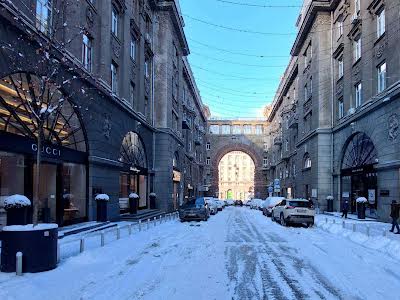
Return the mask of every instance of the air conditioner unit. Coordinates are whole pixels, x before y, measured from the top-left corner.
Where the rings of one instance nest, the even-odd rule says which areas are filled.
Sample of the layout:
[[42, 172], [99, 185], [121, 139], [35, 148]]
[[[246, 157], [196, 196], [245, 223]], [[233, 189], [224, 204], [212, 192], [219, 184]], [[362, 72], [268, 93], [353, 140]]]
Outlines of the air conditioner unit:
[[359, 14], [356, 12], [352, 15], [352, 19], [350, 20], [352, 20], [352, 24], [356, 23], [359, 19]]

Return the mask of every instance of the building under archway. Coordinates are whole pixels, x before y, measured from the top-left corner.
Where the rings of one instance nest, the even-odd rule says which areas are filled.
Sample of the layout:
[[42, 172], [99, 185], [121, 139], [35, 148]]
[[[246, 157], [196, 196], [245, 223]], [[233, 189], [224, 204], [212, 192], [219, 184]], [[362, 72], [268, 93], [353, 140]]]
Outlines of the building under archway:
[[218, 165], [219, 183], [218, 181], [219, 195], [219, 199], [226, 199], [245, 200], [254, 197], [254, 179], [255, 165], [253, 160], [249, 155], [242, 151], [231, 151], [222, 157]]

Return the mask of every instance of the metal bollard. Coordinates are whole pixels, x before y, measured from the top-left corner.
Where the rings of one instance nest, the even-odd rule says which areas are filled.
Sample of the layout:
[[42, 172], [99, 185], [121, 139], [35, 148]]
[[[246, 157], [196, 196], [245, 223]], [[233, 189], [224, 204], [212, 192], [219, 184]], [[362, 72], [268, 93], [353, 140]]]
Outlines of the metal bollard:
[[162, 215], [159, 216], [160, 226], [162, 223]]
[[100, 235], [101, 237], [101, 247], [104, 247], [105, 243], [105, 235], [104, 231], [101, 231]]
[[57, 242], [57, 263], [61, 262], [60, 261], [60, 255], [61, 257], [60, 249], [60, 245], [58, 241]]
[[117, 230], [117, 240], [121, 239], [120, 238], [120, 228], [118, 225]]
[[22, 252], [17, 252], [16, 255], [16, 275], [18, 276], [22, 276], [22, 260], [23, 256]]
[[81, 238], [80, 241], [80, 253], [84, 252], [85, 245], [85, 241], [84, 238]]
[[140, 231], [142, 230], [141, 223], [142, 223], [140, 219], [138, 224], [139, 228], [139, 232]]
[[342, 222], [342, 223], [342, 226], [344, 230], [346, 226], [345, 221]]
[[128, 234], [131, 235], [132, 233], [132, 224], [129, 224], [128, 227]]
[[383, 237], [386, 237], [387, 235], [387, 230], [385, 229], [383, 229]]
[[150, 219], [147, 219], [147, 229], [151, 228], [150, 227]]
[[156, 217], [153, 218], [154, 226], [155, 228], [156, 225]]
[[370, 237], [370, 227], [371, 226], [367, 225], [367, 236]]
[[328, 218], [325, 218], [325, 222], [327, 225], [328, 222]]
[[353, 224], [352, 228], [353, 232], [356, 232], [356, 224]]
[[336, 224], [336, 220], [334, 218], [333, 220], [333, 224]]

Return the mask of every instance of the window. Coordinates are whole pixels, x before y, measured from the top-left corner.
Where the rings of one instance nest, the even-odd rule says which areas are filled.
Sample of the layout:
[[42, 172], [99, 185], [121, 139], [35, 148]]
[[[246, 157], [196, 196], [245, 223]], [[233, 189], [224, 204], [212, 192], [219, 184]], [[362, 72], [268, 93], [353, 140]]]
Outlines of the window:
[[387, 62], [383, 63], [377, 68], [378, 74], [378, 94], [386, 89], [386, 63]]
[[241, 127], [240, 125], [233, 125], [233, 132], [232, 130], [233, 134], [241, 134], [241, 130], [242, 132]]
[[210, 165], [210, 157], [207, 157], [206, 162], [207, 165]]
[[113, 61], [111, 64], [111, 88], [113, 93], [117, 95], [118, 93], [118, 67]]
[[51, 0], [37, 0], [36, 3], [36, 28], [42, 32], [47, 34], [50, 30], [51, 20]]
[[252, 126], [250, 125], [245, 125], [243, 126], [244, 132], [244, 134], [252, 134]]
[[309, 95], [308, 94], [308, 88], [307, 83], [304, 87], [304, 94], [305, 100], [308, 100]]
[[264, 158], [263, 161], [263, 167], [267, 167], [268, 165], [268, 158]]
[[340, 38], [343, 34], [343, 21], [341, 20], [340, 19], [337, 23], [337, 37]]
[[378, 38], [382, 36], [385, 32], [385, 11], [384, 9], [379, 13], [377, 15], [377, 36]]
[[111, 31], [115, 36], [118, 36], [118, 18], [119, 20], [118, 12], [114, 6], [112, 9]]
[[85, 69], [86, 69], [90, 72], [91, 71], [92, 63], [92, 42], [88, 35], [84, 34], [83, 33], [82, 46], [82, 63]]
[[207, 142], [206, 145], [206, 150], [211, 150], [211, 147], [210, 142]]
[[361, 82], [359, 83], [355, 86], [355, 106], [356, 108], [362, 105], [362, 84]]
[[304, 160], [304, 169], [307, 169], [311, 168], [312, 164], [312, 162], [310, 156], [307, 154], [306, 153]]
[[268, 150], [268, 143], [264, 143], [264, 151], [267, 152]]
[[146, 57], [144, 64], [144, 73], [146, 74], [144, 74], [146, 78], [149, 78], [150, 77], [151, 69], [149, 60]]
[[210, 134], [219, 134], [219, 125], [210, 125], [210, 129], [209, 130]]
[[289, 141], [287, 140], [285, 140], [285, 151], [289, 151]]
[[344, 69], [343, 56], [339, 58], [338, 61], [338, 77], [339, 79], [343, 77], [344, 73]]
[[355, 40], [353, 44], [354, 50], [354, 61], [356, 61], [360, 59], [361, 57], [361, 37], [357, 37], [359, 38]]
[[229, 125], [222, 125], [221, 130], [222, 128], [222, 134], [230, 134], [231, 132], [231, 126]]
[[263, 126], [261, 125], [256, 125], [255, 130], [256, 130], [256, 134], [258, 135], [261, 135], [263, 132]]
[[338, 118], [340, 119], [344, 117], [344, 105], [343, 98], [340, 98], [338, 101]]
[[135, 60], [136, 56], [136, 45], [137, 43], [136, 38], [132, 37], [131, 36], [130, 51], [130, 56], [132, 60]]
[[357, 15], [360, 11], [360, 0], [355, 0], [355, 12]]
[[311, 76], [310, 81], [310, 82], [309, 86], [310, 84], [309, 88], [310, 90], [309, 95], [311, 98], [313, 91], [313, 81]]
[[135, 96], [135, 84], [131, 82], [130, 85], [130, 93], [129, 98], [131, 106], [134, 107], [135, 100], [134, 102]]

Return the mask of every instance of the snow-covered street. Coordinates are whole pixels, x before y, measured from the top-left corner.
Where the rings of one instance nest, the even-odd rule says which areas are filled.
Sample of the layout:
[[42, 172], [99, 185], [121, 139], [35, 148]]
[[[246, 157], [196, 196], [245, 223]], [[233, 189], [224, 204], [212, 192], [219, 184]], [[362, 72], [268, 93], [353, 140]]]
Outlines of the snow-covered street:
[[272, 222], [258, 211], [245, 208], [230, 207], [205, 222], [181, 223], [177, 221], [162, 224], [140, 232], [136, 231], [132, 236], [124, 236], [118, 241], [111, 242], [102, 248], [89, 249], [82, 254], [62, 260], [58, 268], [52, 271], [39, 274], [24, 274], [21, 278], [11, 274], [0, 273], [0, 299], [188, 299], [399, 299], [400, 282], [399, 261], [383, 252], [364, 247], [343, 236], [334, 234], [317, 227], [310, 229], [295, 227], [286, 228]]

